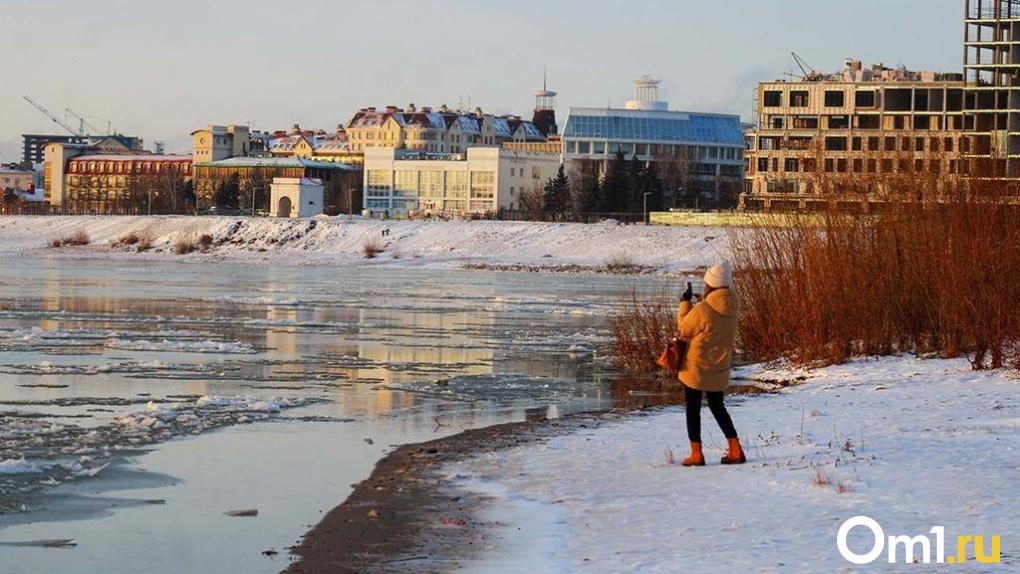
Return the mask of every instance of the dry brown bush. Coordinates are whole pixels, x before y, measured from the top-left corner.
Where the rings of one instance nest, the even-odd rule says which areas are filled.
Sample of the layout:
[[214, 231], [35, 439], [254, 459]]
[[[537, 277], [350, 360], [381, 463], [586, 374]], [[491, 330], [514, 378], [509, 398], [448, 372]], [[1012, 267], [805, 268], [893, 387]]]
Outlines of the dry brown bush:
[[191, 235], [183, 235], [178, 237], [174, 243], [173, 248], [174, 253], [178, 255], [182, 255], [191, 253], [198, 249], [198, 243], [195, 237]]
[[147, 236], [141, 236], [136, 244], [136, 248], [137, 252], [145, 252], [150, 250], [153, 246], [153, 242], [151, 238]]
[[610, 317], [609, 324], [615, 340], [613, 362], [617, 367], [638, 372], [655, 372], [661, 368], [654, 362], [670, 340], [678, 335], [676, 317], [679, 295], [666, 288], [658, 293], [647, 296], [641, 296], [634, 290], [622, 308]]
[[198, 245], [203, 251], [209, 248], [213, 243], [213, 237], [209, 234], [202, 234], [197, 241]]
[[77, 230], [64, 240], [65, 245], [69, 245], [80, 246], [89, 244], [91, 240], [88, 234], [83, 230]]
[[831, 482], [831, 476], [825, 471], [821, 469], [816, 469], [816, 473], [812, 481], [813, 485], [820, 487], [828, 486]]
[[363, 245], [363, 251], [365, 259], [372, 259], [385, 250], [385, 248], [381, 241], [377, 239], [367, 239]]
[[89, 235], [83, 230], [77, 230], [71, 234], [60, 238], [52, 239], [49, 243], [50, 248], [58, 248], [66, 246], [79, 246], [88, 245], [91, 241]]
[[1020, 336], [1020, 211], [1015, 190], [991, 179], [933, 178], [927, 173], [914, 178], [898, 177], [875, 183], [829, 185], [845, 194], [880, 189], [881, 204], [870, 214], [859, 214], [834, 205], [816, 217], [778, 216], [775, 225], [731, 233], [731, 247], [740, 273], [736, 285], [741, 303], [740, 343], [749, 356], [761, 360], [787, 358], [798, 364], [831, 364], [860, 355], [885, 355], [904, 351], [948, 357], [968, 354], [975, 369], [1017, 365]]
[[114, 247], [129, 246], [137, 244], [140, 239], [140, 235], [136, 232], [130, 232], [111, 242], [111, 246]]

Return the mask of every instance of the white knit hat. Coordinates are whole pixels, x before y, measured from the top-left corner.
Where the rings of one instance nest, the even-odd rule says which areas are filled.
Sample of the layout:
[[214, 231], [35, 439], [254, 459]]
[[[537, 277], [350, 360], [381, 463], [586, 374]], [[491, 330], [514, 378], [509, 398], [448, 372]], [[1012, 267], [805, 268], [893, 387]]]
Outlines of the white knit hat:
[[704, 280], [705, 284], [714, 288], [719, 288], [730, 287], [732, 284], [732, 264], [729, 262], [724, 262], [711, 268], [705, 273]]

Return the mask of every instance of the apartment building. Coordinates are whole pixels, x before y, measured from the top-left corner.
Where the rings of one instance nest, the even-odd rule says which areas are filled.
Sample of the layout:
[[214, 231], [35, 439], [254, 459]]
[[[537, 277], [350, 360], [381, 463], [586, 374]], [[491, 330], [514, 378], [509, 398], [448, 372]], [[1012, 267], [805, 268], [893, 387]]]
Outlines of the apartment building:
[[296, 124], [291, 131], [285, 134], [281, 132], [275, 132], [268, 142], [268, 150], [273, 157], [298, 157], [320, 161], [358, 165], [363, 162], [363, 153], [353, 150], [348, 141], [346, 131], [342, 126], [338, 126], [335, 132], [329, 133], [323, 130], [302, 130]]
[[350, 150], [361, 152], [374, 147], [382, 147], [436, 153], [460, 153], [473, 146], [498, 146], [505, 142], [546, 142], [547, 138], [535, 124], [515, 116], [497, 116], [482, 113], [481, 108], [469, 113], [449, 109], [444, 105], [437, 109], [423, 107], [419, 110], [413, 103], [405, 109], [389, 106], [382, 111], [372, 107], [360, 109], [345, 127]]
[[26, 170], [13, 166], [5, 166], [0, 166], [0, 193], [10, 190], [17, 191], [26, 191], [33, 187], [35, 176], [34, 172], [30, 170]]
[[186, 185], [192, 175], [192, 156], [139, 153], [110, 154], [95, 146], [80, 144], [50, 143], [45, 147], [45, 199], [53, 206], [72, 213], [138, 213], [152, 208], [153, 212], [182, 210]]
[[770, 207], [788, 199], [803, 208], [815, 192], [819, 174], [882, 174], [928, 172], [955, 174], [961, 172], [960, 155], [968, 151], [968, 143], [964, 136], [964, 84], [962, 75], [890, 69], [879, 65], [865, 70], [859, 61], [848, 60], [842, 72], [826, 75], [812, 74], [799, 81], [779, 81], [759, 84], [757, 95], [758, 120], [751, 144], [748, 179], [750, 196], [743, 199], [746, 207]]
[[399, 217], [415, 212], [450, 215], [491, 213], [503, 208], [522, 208], [527, 193], [539, 188], [556, 175], [560, 162], [559, 154], [507, 150], [497, 147], [471, 147], [459, 154], [441, 154], [376, 146], [365, 150], [364, 193], [364, 210]]
[[964, 41], [964, 71], [967, 88], [964, 107], [964, 131], [972, 144], [969, 156], [975, 163], [975, 169], [982, 174], [989, 174], [1012, 179], [1020, 178], [1020, 0], [965, 0]]
[[[821, 196], [818, 182], [843, 177], [860, 180], [859, 176], [902, 174], [948, 175], [1020, 181], [1020, 49], [1020, 0], [964, 0], [963, 73], [912, 72], [904, 68], [892, 69], [880, 65], [865, 69], [858, 61], [848, 60], [843, 70], [831, 75], [805, 69], [801, 79], [760, 83], [756, 95], [756, 120], [749, 146], [748, 172], [741, 204], [749, 208], [806, 208], [829, 199]], [[874, 199], [874, 195], [864, 194], [853, 199]]]

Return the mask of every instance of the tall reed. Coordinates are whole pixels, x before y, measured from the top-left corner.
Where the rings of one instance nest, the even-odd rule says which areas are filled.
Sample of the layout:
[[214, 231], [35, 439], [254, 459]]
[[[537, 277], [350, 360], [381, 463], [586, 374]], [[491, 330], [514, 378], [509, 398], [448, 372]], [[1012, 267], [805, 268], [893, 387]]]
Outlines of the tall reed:
[[828, 181], [818, 188], [844, 194], [865, 193], [880, 200], [870, 213], [852, 213], [832, 206], [819, 216], [777, 215], [775, 225], [730, 233], [730, 244], [740, 274], [736, 284], [741, 303], [740, 341], [744, 351], [754, 358], [766, 360], [784, 357], [801, 364], [826, 364], [844, 361], [855, 355], [884, 355], [903, 351], [952, 357], [967, 353], [975, 369], [1020, 365], [1020, 211], [1016, 190], [1006, 183], [988, 178], [935, 178], [928, 174], [916, 177], [888, 178], [876, 186], [874, 181]]

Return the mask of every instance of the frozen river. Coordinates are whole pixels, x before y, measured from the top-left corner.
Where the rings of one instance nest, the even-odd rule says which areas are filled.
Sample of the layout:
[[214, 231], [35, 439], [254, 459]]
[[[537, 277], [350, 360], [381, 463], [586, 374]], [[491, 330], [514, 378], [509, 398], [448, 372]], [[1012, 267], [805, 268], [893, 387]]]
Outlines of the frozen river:
[[[633, 287], [657, 288], [652, 279], [376, 268], [274, 267], [252, 264], [30, 259], [3, 262], [0, 272], [0, 559], [4, 573], [67, 572], [277, 572], [287, 564], [287, 547], [349, 493], [350, 485], [367, 477], [378, 458], [394, 446], [512, 420], [604, 408], [628, 399], [629, 384], [616, 379], [608, 365], [606, 316]], [[258, 509], [255, 517], [231, 517], [227, 511]], [[59, 548], [39, 542], [74, 539], [76, 545]], [[261, 553], [271, 548], [281, 553], [273, 559]]]

